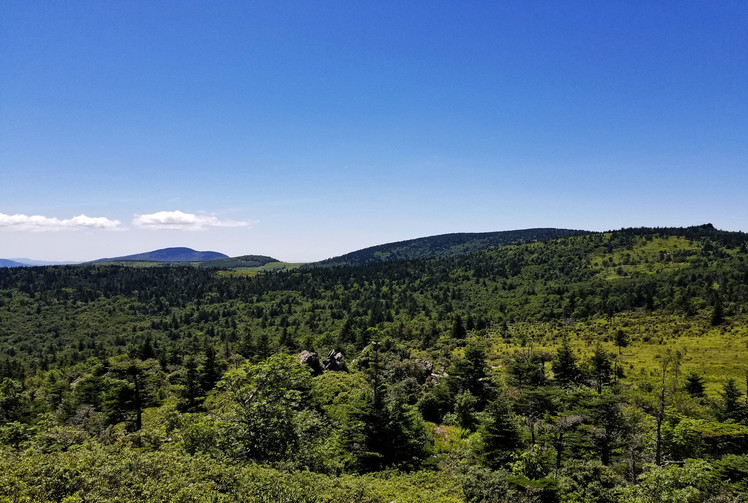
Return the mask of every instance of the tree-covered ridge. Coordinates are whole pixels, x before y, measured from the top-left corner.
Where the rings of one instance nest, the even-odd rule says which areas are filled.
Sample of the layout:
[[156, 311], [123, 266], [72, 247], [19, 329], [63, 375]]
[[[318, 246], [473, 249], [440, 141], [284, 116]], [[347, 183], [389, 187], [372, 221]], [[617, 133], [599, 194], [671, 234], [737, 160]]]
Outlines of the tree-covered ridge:
[[281, 271], [250, 276], [192, 267], [136, 268], [115, 265], [24, 268], [0, 271], [0, 499], [58, 501], [67, 497], [108, 501], [179, 500], [310, 501], [745, 501], [748, 468], [748, 405], [744, 386], [748, 362], [748, 256], [746, 235], [703, 226], [685, 229], [640, 229], [571, 236], [498, 248], [457, 257]]
[[259, 268], [268, 264], [275, 263], [280, 263], [278, 260], [272, 257], [259, 255], [242, 255], [244, 256], [231, 257], [201, 262], [197, 266], [202, 267], [224, 269]]
[[198, 251], [184, 247], [172, 247], [120, 257], [99, 259], [92, 263], [121, 262], [194, 262], [209, 261], [228, 258], [228, 256], [222, 253], [211, 251]]
[[392, 261], [451, 257], [485, 250], [496, 247], [535, 241], [540, 241], [556, 237], [587, 233], [584, 231], [549, 228], [535, 228], [522, 230], [475, 233], [456, 233], [425, 237], [374, 246], [312, 264], [311, 266], [361, 265], [372, 262], [387, 262]]
[[[353, 344], [359, 349], [366, 345], [368, 328], [376, 328], [397, 337], [423, 338], [432, 332], [447, 332], [456, 314], [480, 330], [503, 323], [577, 319], [641, 309], [660, 310], [688, 315], [715, 308], [728, 313], [744, 311], [748, 297], [745, 237], [728, 249], [710, 238], [694, 241], [685, 238], [693, 229], [684, 229], [681, 237], [673, 238], [672, 233], [643, 230], [636, 236], [629, 231], [587, 235], [501, 248], [459, 257], [280, 272], [252, 277], [233, 277], [191, 267], [143, 269], [118, 266], [96, 267], [69, 266], [10, 269], [0, 272], [0, 335], [4, 348], [24, 359], [34, 353], [54, 359], [56, 350], [44, 351], [47, 346], [75, 354], [75, 346], [83, 348], [82, 357], [91, 355], [95, 346], [120, 351], [149, 337], [155, 342], [178, 348], [198, 333], [238, 338], [243, 332], [264, 333], [276, 345], [285, 330], [298, 345], [308, 342], [318, 345]], [[679, 245], [679, 253], [648, 251], [654, 249], [667, 250]], [[724, 239], [737, 240], [731, 232]]]

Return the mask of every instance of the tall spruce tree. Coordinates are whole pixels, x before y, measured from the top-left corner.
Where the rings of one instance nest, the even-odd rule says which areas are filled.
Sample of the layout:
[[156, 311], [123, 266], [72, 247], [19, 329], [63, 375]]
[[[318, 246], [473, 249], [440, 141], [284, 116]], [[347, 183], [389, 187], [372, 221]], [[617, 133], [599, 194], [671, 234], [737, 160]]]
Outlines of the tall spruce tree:
[[561, 346], [558, 348], [555, 359], [551, 362], [555, 380], [562, 385], [569, 385], [577, 382], [580, 377], [580, 371], [577, 362], [577, 358], [573, 352], [567, 337], [562, 338]]
[[694, 372], [693, 372], [688, 375], [686, 379], [685, 390], [693, 397], [704, 397], [705, 385], [703, 377]]
[[503, 391], [498, 393], [487, 408], [487, 419], [481, 428], [481, 435], [483, 442], [481, 456], [487, 465], [496, 469], [506, 464], [511, 458], [513, 453], [521, 444], [519, 427], [505, 395]]

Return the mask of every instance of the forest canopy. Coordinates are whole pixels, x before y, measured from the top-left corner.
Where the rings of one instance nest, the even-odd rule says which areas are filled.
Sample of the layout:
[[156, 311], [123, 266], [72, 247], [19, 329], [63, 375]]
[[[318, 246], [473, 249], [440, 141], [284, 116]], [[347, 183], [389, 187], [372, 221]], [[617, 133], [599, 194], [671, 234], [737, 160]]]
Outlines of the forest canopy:
[[576, 234], [445, 257], [306, 267], [253, 274], [184, 265], [146, 268], [117, 264], [0, 269], [0, 501], [199, 501], [204, 500], [249, 501], [746, 501], [748, 473], [748, 234], [719, 231], [707, 225], [680, 229], [626, 229], [605, 233]]

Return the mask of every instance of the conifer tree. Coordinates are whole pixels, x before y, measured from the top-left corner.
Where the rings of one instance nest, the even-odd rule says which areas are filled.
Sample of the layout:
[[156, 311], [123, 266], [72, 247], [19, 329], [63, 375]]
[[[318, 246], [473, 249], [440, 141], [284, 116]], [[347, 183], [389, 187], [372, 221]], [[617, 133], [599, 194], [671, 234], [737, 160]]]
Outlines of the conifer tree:
[[212, 345], [206, 342], [204, 353], [205, 359], [202, 367], [201, 378], [201, 384], [202, 388], [206, 393], [212, 389], [221, 376], [221, 372], [216, 361], [216, 352]]
[[615, 336], [615, 341], [618, 348], [619, 357], [621, 354], [621, 348], [625, 348], [628, 347], [630, 341], [628, 335], [621, 329], [617, 329]]
[[552, 363], [552, 368], [555, 380], [563, 385], [568, 385], [577, 382], [580, 376], [580, 371], [577, 363], [577, 359], [572, 350], [568, 338], [564, 337], [557, 351], [556, 356]]
[[691, 396], [696, 397], [703, 397], [705, 389], [704, 380], [703, 378], [694, 372], [692, 372], [686, 379], [685, 389]]
[[511, 459], [512, 452], [520, 446], [520, 434], [518, 425], [507, 400], [503, 392], [499, 392], [496, 397], [487, 407], [488, 418], [481, 428], [481, 436], [483, 441], [482, 456], [486, 464], [493, 468], [499, 468]]
[[238, 352], [247, 359], [251, 359], [256, 353], [256, 349], [253, 336], [248, 326], [241, 336], [239, 343]]
[[591, 368], [596, 385], [598, 393], [602, 393], [602, 386], [609, 384], [611, 376], [612, 369], [610, 357], [599, 342], [596, 345], [591, 361]]
[[710, 320], [711, 326], [717, 326], [722, 325], [725, 321], [723, 308], [721, 299], [719, 293], [715, 289], [714, 293], [713, 304], [713, 308]]
[[739, 402], [742, 395], [735, 380], [731, 378], [724, 383], [722, 392], [720, 392], [720, 401], [718, 405], [718, 411], [721, 421], [727, 421], [732, 420], [737, 422], [746, 421], [746, 411], [744, 406]]
[[467, 332], [463, 324], [462, 317], [458, 314], [456, 314], [454, 319], [452, 328], [451, 333], [452, 338], [457, 339], [463, 339], [467, 336]]
[[199, 397], [201, 393], [199, 382], [199, 377], [197, 369], [197, 364], [192, 356], [188, 356], [185, 361], [184, 366], [186, 371], [185, 376], [185, 385], [182, 394], [182, 400], [178, 406], [179, 410], [183, 412], [195, 412], [199, 405]]

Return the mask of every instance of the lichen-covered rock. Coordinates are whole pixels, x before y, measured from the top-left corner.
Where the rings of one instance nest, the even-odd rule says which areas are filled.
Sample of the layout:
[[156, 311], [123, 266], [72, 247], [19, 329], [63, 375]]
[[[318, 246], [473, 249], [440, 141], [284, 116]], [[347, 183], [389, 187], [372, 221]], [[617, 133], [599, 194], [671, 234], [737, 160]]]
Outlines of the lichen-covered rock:
[[332, 349], [328, 354], [328, 355], [322, 362], [322, 366], [325, 370], [336, 371], [343, 371], [347, 370], [342, 352]]
[[312, 352], [307, 350], [303, 350], [299, 355], [299, 362], [306, 365], [310, 366], [316, 376], [317, 375], [322, 373], [322, 366], [320, 362], [319, 358], [316, 352]]

